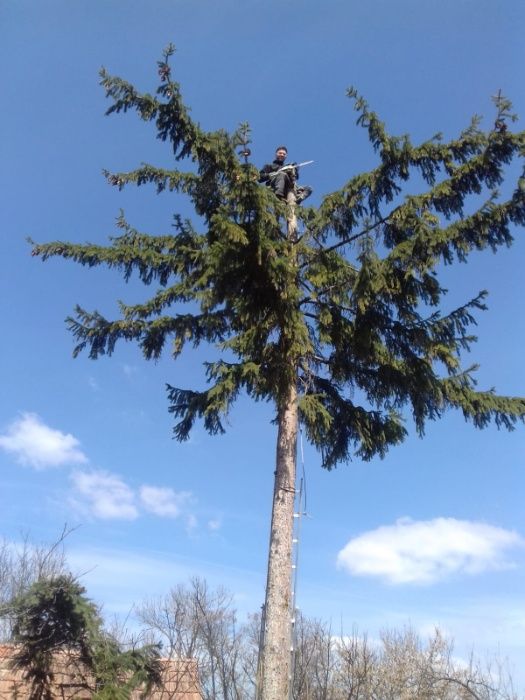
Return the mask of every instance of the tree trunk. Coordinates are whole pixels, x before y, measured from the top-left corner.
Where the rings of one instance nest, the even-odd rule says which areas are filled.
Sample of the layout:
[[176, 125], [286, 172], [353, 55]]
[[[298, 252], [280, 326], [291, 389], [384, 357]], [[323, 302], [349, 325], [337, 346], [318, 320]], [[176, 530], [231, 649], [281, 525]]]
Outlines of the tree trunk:
[[[293, 534], [295, 498], [297, 437], [298, 429], [297, 389], [294, 383], [289, 386], [287, 395], [279, 408], [276, 460], [266, 591], [263, 622], [263, 641], [259, 664], [259, 686], [258, 699], [263, 700], [286, 700], [289, 696], [291, 677], [291, 632], [292, 602], [291, 587]], [[297, 224], [295, 214], [295, 195], [293, 191], [288, 194], [287, 232], [289, 240], [296, 240]]]
[[260, 700], [284, 700], [288, 699], [291, 668], [291, 579], [293, 524], [295, 497], [296, 453], [298, 416], [296, 387], [290, 387], [288, 399], [279, 414], [279, 421], [270, 541], [264, 619], [264, 632], [260, 680], [261, 691], [259, 695]]

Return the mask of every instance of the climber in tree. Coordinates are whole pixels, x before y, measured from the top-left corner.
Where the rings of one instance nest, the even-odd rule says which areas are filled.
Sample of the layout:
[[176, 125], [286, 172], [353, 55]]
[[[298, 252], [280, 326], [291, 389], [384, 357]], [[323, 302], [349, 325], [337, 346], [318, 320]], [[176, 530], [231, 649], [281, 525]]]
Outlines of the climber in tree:
[[312, 193], [312, 189], [307, 186], [300, 187], [296, 185], [299, 175], [298, 166], [293, 163], [285, 166], [287, 154], [287, 148], [284, 146], [280, 146], [276, 149], [275, 158], [272, 163], [268, 163], [260, 170], [259, 177], [259, 182], [263, 183], [272, 188], [276, 195], [281, 199], [286, 200], [289, 192], [294, 191], [296, 202], [300, 203]]

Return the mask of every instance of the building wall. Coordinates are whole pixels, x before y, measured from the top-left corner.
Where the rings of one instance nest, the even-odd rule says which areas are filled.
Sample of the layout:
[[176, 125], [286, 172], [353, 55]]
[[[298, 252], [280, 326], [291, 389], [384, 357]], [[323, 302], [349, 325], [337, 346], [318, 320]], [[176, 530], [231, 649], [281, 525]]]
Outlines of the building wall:
[[[163, 659], [161, 662], [163, 670], [163, 684], [147, 696], [147, 700], [202, 700], [198, 684], [197, 664], [195, 660], [189, 659]], [[57, 700], [90, 700], [93, 695], [93, 680], [83, 670], [76, 659], [74, 654], [70, 655], [65, 652], [56, 653], [54, 669], [53, 697]], [[30, 687], [24, 680], [22, 671], [16, 671], [11, 668], [11, 663], [14, 653], [14, 647], [10, 645], [0, 645], [0, 700], [28, 700], [30, 692]], [[146, 696], [139, 691], [135, 691], [132, 696], [132, 700], [145, 700]]]

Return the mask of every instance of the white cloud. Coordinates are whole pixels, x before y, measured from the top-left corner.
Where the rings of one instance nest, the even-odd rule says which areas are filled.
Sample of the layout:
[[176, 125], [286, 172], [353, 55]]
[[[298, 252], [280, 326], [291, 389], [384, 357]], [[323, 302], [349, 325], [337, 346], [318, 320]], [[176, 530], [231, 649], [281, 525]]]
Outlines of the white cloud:
[[142, 485], [136, 493], [123, 479], [116, 475], [102, 470], [85, 471], [77, 470], [71, 476], [74, 492], [72, 503], [80, 510], [97, 518], [106, 519], [118, 519], [133, 520], [139, 517], [141, 509], [160, 517], [176, 518], [184, 514], [187, 529], [191, 529], [197, 525], [196, 519], [192, 514], [187, 512], [187, 507], [193, 498], [191, 492], [184, 491], [176, 492], [171, 488]]
[[88, 462], [86, 455], [79, 449], [80, 443], [72, 434], [66, 434], [45, 425], [38, 415], [31, 413], [23, 413], [21, 417], [12, 423], [4, 434], [0, 435], [0, 447], [6, 451], [15, 454], [18, 462], [22, 464], [27, 464], [37, 469], [75, 464], [83, 464]]
[[222, 519], [220, 518], [215, 518], [217, 519], [212, 519], [208, 521], [208, 527], [210, 531], [218, 531], [222, 526]]
[[190, 492], [176, 492], [170, 488], [156, 487], [144, 485], [140, 489], [140, 499], [143, 506], [146, 510], [158, 516], [174, 518], [178, 517], [181, 513], [185, 505], [190, 501], [192, 496]]
[[83, 498], [84, 502], [79, 506], [88, 506], [90, 513], [96, 517], [103, 519], [121, 519], [132, 520], [138, 518], [138, 510], [135, 504], [135, 495], [128, 485], [120, 478], [104, 471], [96, 471], [86, 472], [77, 470], [70, 476], [76, 493]]
[[503, 555], [505, 550], [525, 544], [522, 538], [515, 532], [478, 522], [464, 521], [451, 518], [439, 518], [427, 521], [413, 521], [408, 518], [402, 518], [393, 525], [380, 527], [351, 539], [338, 555], [336, 564], [354, 575], [379, 577], [393, 584], [414, 583], [433, 583], [455, 573], [477, 574], [484, 571], [505, 568], [509, 566]]

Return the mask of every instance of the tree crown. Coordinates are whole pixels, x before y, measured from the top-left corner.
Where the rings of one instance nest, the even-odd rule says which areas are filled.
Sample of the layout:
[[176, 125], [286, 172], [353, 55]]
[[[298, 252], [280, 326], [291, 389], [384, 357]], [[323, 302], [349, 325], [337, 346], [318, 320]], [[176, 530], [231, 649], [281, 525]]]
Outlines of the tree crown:
[[[170, 145], [176, 163], [188, 162], [188, 169], [162, 169], [146, 163], [131, 172], [104, 173], [113, 186], [152, 184], [158, 190], [186, 194], [201, 222], [202, 231], [176, 214], [170, 234], [152, 236], [133, 229], [122, 213], [116, 222], [121, 233], [106, 246], [58, 242], [33, 245], [33, 254], [43, 257], [60, 256], [88, 266], [103, 265], [120, 270], [126, 280], [135, 272], [145, 285], [156, 284], [157, 291], [143, 304], [120, 305], [121, 317], [113, 321], [77, 306], [68, 326], [77, 340], [75, 355], [87, 348], [92, 359], [112, 353], [118, 340], [137, 342], [146, 359], [158, 359], [168, 343], [175, 359], [187, 345], [214, 344], [221, 356], [205, 364], [208, 389], [201, 391], [167, 385], [169, 409], [177, 420], [173, 434], [184, 441], [199, 418], [210, 433], [224, 432], [224, 418], [241, 390], [256, 400], [272, 400], [280, 411], [291, 383], [298, 384], [300, 414], [309, 439], [322, 452], [323, 466], [330, 468], [355, 454], [367, 461], [403, 440], [407, 432], [402, 415], [407, 406], [421, 435], [427, 420], [439, 418], [448, 408], [457, 408], [479, 428], [492, 421], [509, 429], [525, 415], [525, 400], [476, 390], [475, 365], [463, 367], [460, 356], [476, 340], [470, 329], [475, 323], [475, 312], [484, 309], [485, 290], [450, 312], [441, 313], [445, 289], [439, 280], [442, 263], [466, 262], [472, 250], [497, 249], [512, 242], [512, 227], [525, 225], [525, 180], [522, 176], [505, 199], [495, 190], [505, 179], [508, 164], [525, 154], [525, 132], [513, 132], [508, 126], [515, 118], [509, 101], [500, 94], [495, 98], [496, 116], [493, 129], [482, 131], [478, 117], [455, 139], [445, 143], [439, 135], [415, 146], [408, 136], [393, 136], [354, 88], [347, 91], [358, 114], [357, 124], [366, 130], [380, 161], [373, 170], [354, 176], [340, 189], [324, 196], [319, 207], [298, 209], [299, 235], [292, 240], [285, 234], [287, 210], [270, 189], [258, 185], [254, 166], [240, 161], [235, 149], [250, 144], [250, 128], [244, 123], [231, 135], [223, 130], [207, 132], [191, 117], [170, 68], [171, 45], [157, 66], [161, 82], [154, 95], [140, 93], [129, 83], [102, 70], [100, 80], [112, 102], [106, 114], [135, 110], [143, 121], [154, 122], [158, 138]], [[426, 186], [424, 193], [406, 194], [406, 185], [411, 179]]]

